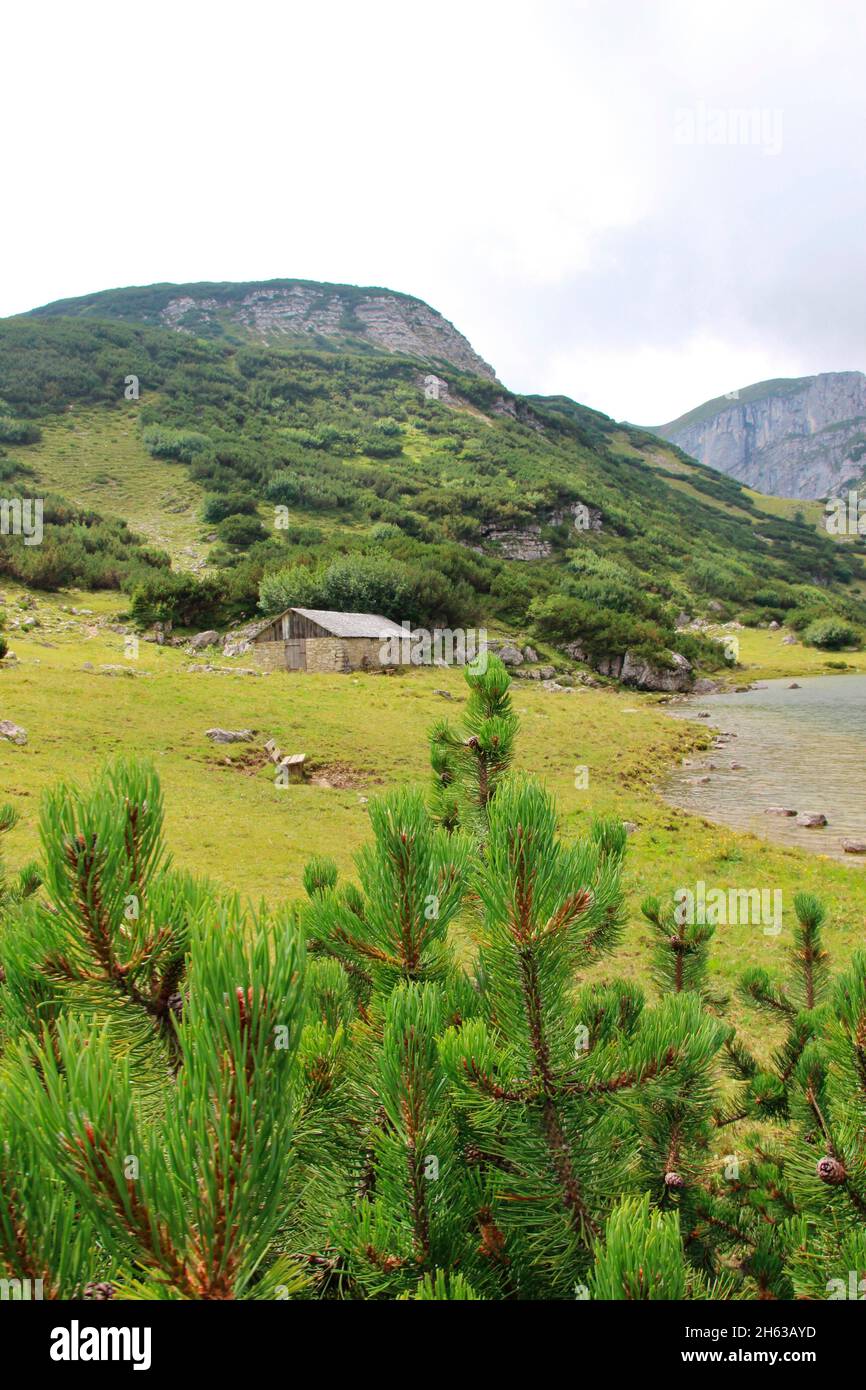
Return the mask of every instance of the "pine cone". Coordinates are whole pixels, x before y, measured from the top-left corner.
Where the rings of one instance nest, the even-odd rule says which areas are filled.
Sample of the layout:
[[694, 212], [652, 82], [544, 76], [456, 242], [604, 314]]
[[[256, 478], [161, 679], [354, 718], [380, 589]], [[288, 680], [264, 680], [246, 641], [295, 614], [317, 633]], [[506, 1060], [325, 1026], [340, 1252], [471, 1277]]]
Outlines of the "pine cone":
[[844, 1165], [840, 1160], [828, 1154], [817, 1163], [816, 1170], [817, 1175], [821, 1181], [830, 1185], [838, 1185], [845, 1182], [847, 1178], [847, 1173]]
[[685, 1180], [677, 1171], [668, 1171], [664, 1177], [664, 1182], [667, 1188], [678, 1189], [685, 1187]]
[[98, 1282], [89, 1284], [85, 1287], [83, 1295], [85, 1300], [98, 1301], [107, 1301], [113, 1299], [114, 1295], [114, 1288], [112, 1284], [107, 1282]]

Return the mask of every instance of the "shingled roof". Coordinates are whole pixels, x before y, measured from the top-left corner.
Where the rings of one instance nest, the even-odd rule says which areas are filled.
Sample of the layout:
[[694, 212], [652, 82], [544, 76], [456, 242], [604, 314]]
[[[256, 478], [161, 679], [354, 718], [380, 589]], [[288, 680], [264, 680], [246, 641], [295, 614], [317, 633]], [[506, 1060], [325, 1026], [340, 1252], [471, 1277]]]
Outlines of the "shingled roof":
[[391, 637], [403, 637], [405, 631], [397, 624], [381, 615], [366, 613], [354, 613], [326, 610], [314, 610], [297, 607], [290, 607], [280, 614], [274, 615], [261, 624], [257, 631], [263, 630], [267, 626], [291, 611], [315, 623], [333, 636], [348, 638], [354, 637], [361, 638], [383, 639]]

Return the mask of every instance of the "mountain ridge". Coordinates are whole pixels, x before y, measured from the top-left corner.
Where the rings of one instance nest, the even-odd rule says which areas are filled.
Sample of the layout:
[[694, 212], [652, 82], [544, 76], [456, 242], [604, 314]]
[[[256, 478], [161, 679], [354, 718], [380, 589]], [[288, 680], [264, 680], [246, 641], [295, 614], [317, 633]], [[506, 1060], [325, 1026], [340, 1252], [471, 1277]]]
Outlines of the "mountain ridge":
[[420, 298], [384, 288], [294, 279], [274, 279], [263, 281], [209, 281], [128, 286], [55, 301], [29, 311], [23, 317], [41, 318], [72, 317], [101, 318], [170, 328], [195, 336], [234, 342], [255, 341], [269, 346], [288, 341], [323, 340], [363, 350], [365, 346], [416, 357], [433, 365], [444, 363], [495, 381], [495, 372], [451, 322]]
[[820, 499], [843, 489], [863, 476], [866, 453], [866, 375], [858, 370], [767, 380], [712, 399], [668, 423], [652, 427], [652, 431], [710, 467], [760, 491], [782, 497]]
[[[674, 657], [717, 670], [721, 648], [704, 636], [707, 623], [778, 624], [803, 632], [828, 619], [844, 634], [866, 621], [863, 559], [800, 517], [789, 517], [655, 434], [624, 426], [570, 398], [515, 395], [492, 377], [444, 363], [431, 390], [429, 361], [357, 334], [338, 316], [336, 338], [279, 331], [273, 344], [218, 310], [237, 305], [237, 286], [227, 283], [204, 337], [188, 323], [168, 327], [162, 313], [176, 302], [175, 287], [106, 293], [0, 321], [0, 472], [9, 492], [38, 492], [46, 501], [45, 545], [29, 548], [15, 535], [0, 537], [0, 575], [34, 588], [117, 587], [128, 594], [134, 620], [213, 628], [293, 605], [368, 611], [426, 626], [499, 622], [607, 671], [627, 653], [666, 690]], [[334, 311], [332, 286], [306, 286], [303, 295]], [[364, 307], [371, 295], [358, 289], [350, 303]], [[434, 317], [438, 349], [445, 319]], [[421, 303], [388, 296], [391, 307]]]

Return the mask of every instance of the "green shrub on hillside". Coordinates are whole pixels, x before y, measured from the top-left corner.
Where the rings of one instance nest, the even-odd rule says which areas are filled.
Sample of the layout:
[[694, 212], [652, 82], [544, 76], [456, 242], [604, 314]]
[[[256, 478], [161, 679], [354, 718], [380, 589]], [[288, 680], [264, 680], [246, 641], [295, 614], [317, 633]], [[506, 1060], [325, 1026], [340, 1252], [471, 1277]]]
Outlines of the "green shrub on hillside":
[[406, 621], [416, 624], [444, 623], [458, 627], [466, 616], [461, 591], [450, 584], [439, 571], [409, 565], [388, 556], [353, 554], [313, 569], [298, 565], [266, 574], [261, 582], [259, 607], [266, 613], [277, 613], [290, 606], [377, 613], [398, 622]]
[[143, 438], [144, 444], [151, 456], [190, 463], [200, 455], [209, 453], [212, 448], [211, 442], [206, 436], [190, 431], [179, 431], [153, 426], [144, 431]]
[[213, 524], [218, 523], [230, 516], [241, 515], [256, 515], [258, 505], [255, 497], [251, 494], [236, 490], [225, 493], [217, 493], [206, 496], [202, 509], [202, 517], [205, 522]]
[[229, 515], [220, 522], [217, 528], [217, 533], [220, 541], [229, 546], [245, 549], [257, 542], [266, 539], [267, 533], [258, 516], [244, 515]]
[[166, 570], [157, 575], [145, 578], [134, 584], [131, 593], [130, 613], [136, 622], [145, 626], [158, 622], [170, 622], [183, 626], [201, 626], [214, 619], [226, 597], [226, 583], [221, 577], [198, 578], [190, 574]]
[[846, 647], [859, 646], [861, 641], [859, 634], [852, 626], [836, 618], [826, 618], [811, 622], [803, 633], [803, 641], [808, 645], [827, 650], [839, 650]]
[[38, 442], [41, 438], [41, 430], [35, 425], [29, 422], [15, 420], [8, 416], [0, 413], [0, 443], [9, 444], [30, 444]]

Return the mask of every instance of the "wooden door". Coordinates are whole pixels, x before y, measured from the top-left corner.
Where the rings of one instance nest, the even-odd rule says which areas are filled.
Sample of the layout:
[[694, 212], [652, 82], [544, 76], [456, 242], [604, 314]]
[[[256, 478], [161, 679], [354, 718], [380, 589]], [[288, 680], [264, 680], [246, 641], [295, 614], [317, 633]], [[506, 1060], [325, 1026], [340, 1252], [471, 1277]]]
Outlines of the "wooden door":
[[286, 668], [290, 670], [306, 670], [306, 644], [304, 639], [292, 638], [285, 641], [285, 660]]

